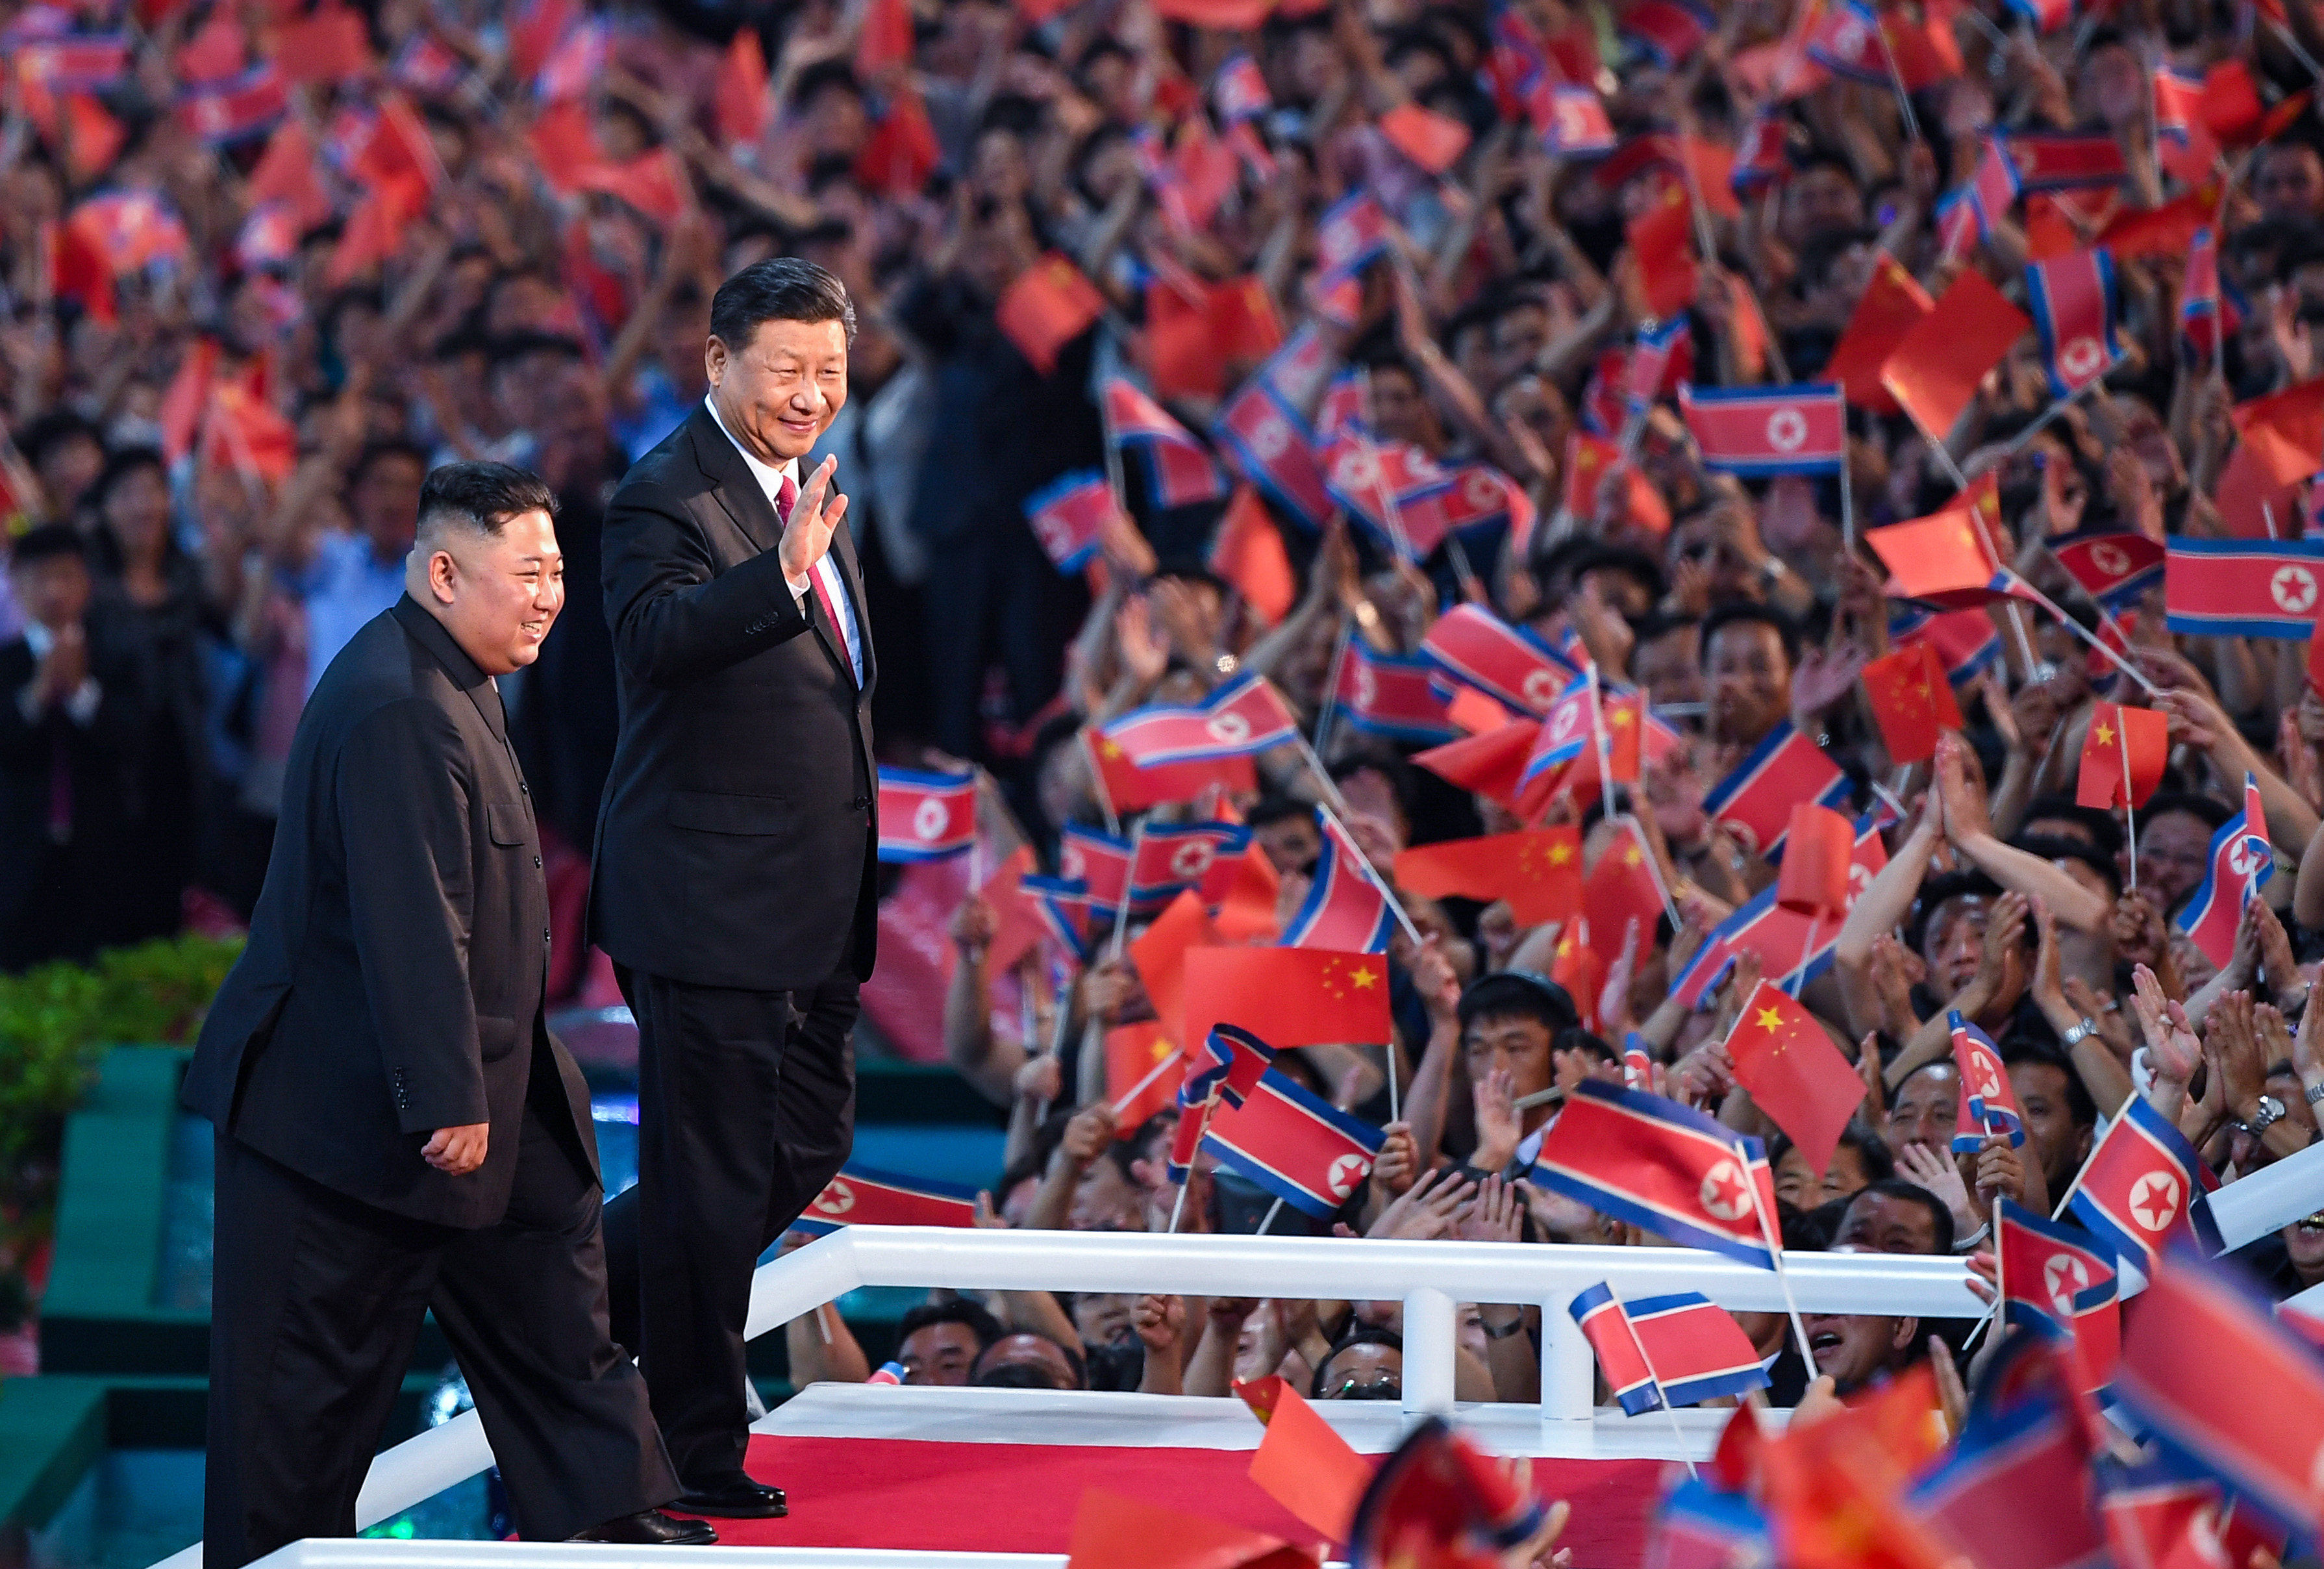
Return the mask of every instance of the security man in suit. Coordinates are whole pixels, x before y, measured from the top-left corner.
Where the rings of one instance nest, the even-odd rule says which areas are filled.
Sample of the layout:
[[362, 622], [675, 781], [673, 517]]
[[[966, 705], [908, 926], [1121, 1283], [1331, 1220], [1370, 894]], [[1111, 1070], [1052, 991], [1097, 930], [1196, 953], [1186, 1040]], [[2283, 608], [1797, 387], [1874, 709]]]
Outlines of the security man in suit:
[[753, 1264], [847, 1158], [853, 1131], [853, 1026], [873, 960], [877, 827], [870, 700], [877, 672], [861, 573], [828, 457], [802, 481], [798, 467], [844, 402], [854, 313], [843, 283], [819, 266], [782, 257], [746, 267], [716, 291], [706, 353], [710, 390], [701, 408], [629, 471], [609, 504], [602, 538], [606, 607], [619, 671], [622, 726], [597, 831], [591, 935], [612, 958], [641, 1031], [640, 1186], [607, 1209], [615, 1334], [626, 1342], [632, 1322], [657, 1416], [693, 1513], [746, 1518], [786, 1513], [784, 1494], [744, 1474], [748, 1415], [743, 1335]]
[[681, 1491], [653, 1424], [642, 1378], [609, 1334], [599, 1178], [586, 1085], [543, 1018], [549, 914], [537, 826], [494, 678], [530, 665], [564, 601], [551, 492], [533, 476], [498, 464], [451, 464], [427, 478], [402, 600], [365, 625], [334, 660], [304, 709], [288, 762], [280, 826], [247, 947], [211, 1007], [183, 1088], [186, 1103], [217, 1124], [217, 1218], [205, 1526], [208, 1569], [232, 1569], [301, 1537], [354, 1534], [356, 1498], [429, 1308], [451, 1343], [475, 1398], [524, 1537], [641, 1543], [715, 1541], [709, 1527], [655, 1511]]

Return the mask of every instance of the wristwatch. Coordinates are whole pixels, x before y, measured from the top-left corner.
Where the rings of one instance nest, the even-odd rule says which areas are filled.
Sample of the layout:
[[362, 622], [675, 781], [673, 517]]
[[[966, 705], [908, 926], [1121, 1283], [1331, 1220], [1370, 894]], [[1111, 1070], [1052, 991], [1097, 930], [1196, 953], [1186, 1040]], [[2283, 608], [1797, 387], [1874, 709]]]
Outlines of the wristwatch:
[[2263, 1094], [2256, 1098], [2256, 1112], [2242, 1123], [2245, 1130], [2255, 1137], [2262, 1136], [2267, 1129], [2286, 1115], [2286, 1108], [2281, 1101], [2271, 1095]]
[[2324, 1103], [2324, 1081], [2306, 1088], [2304, 1094], [2310, 1106]]
[[2069, 1048], [2098, 1033], [2095, 1020], [2086, 1016], [2062, 1032], [2060, 1038], [2061, 1044]]

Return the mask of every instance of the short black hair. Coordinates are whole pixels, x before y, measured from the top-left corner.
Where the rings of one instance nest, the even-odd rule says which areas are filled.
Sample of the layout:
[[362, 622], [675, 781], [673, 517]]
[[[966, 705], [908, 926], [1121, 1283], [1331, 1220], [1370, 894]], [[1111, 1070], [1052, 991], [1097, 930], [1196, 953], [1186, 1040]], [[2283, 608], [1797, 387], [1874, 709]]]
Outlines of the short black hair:
[[1564, 986], [1530, 971], [1511, 969], [1489, 974], [1471, 983], [1462, 993], [1457, 1009], [1458, 1022], [1463, 1032], [1477, 1019], [1484, 1017], [1527, 1018], [1540, 1021], [1554, 1038], [1560, 1030], [1578, 1027], [1579, 1012]]
[[[1086, 1360], [1080, 1348], [1037, 1330], [1007, 1327], [995, 1341], [980, 1347], [976, 1361], [980, 1363], [1001, 1340], [1022, 1335], [1044, 1341], [1059, 1350], [1070, 1367], [1075, 1389], [1087, 1390], [1090, 1386]], [[972, 1368], [971, 1384], [978, 1387], [993, 1388], [1045, 1389], [1053, 1387], [1039, 1380], [1028, 1369], [1017, 1366], [980, 1370]]]
[[2167, 792], [2155, 794], [2137, 813], [2141, 825], [2150, 825], [2162, 816], [2175, 813], [2191, 816], [2205, 823], [2213, 833], [2225, 825], [2234, 811], [2224, 802], [2209, 796], [2191, 792]]
[[161, 475], [167, 484], [168, 467], [164, 455], [157, 448], [141, 446], [124, 448], [110, 455], [89, 492], [90, 499], [100, 507], [115, 487], [131, 474], [143, 469], [151, 469]]
[[2095, 1100], [2083, 1082], [2079, 1072], [2066, 1052], [2043, 1039], [2021, 1036], [2003, 1040], [1999, 1049], [2005, 1068], [2024, 1064], [2054, 1067], [2063, 1075], [2066, 1084], [2066, 1097], [2070, 1124], [2078, 1129], [2094, 1127], [2098, 1116]]
[[456, 521], [484, 534], [498, 535], [511, 517], [539, 509], [555, 517], [558, 505], [552, 489], [537, 475], [504, 464], [491, 462], [455, 462], [438, 467], [428, 475], [422, 488], [418, 512], [419, 528], [423, 534], [435, 526]]
[[399, 438], [372, 440], [364, 445], [347, 470], [346, 483], [350, 490], [361, 484], [376, 463], [390, 457], [401, 457], [412, 461], [425, 473], [428, 468], [429, 455], [426, 449], [412, 442]]
[[1916, 1204], [1927, 1211], [1932, 1218], [1935, 1244], [1934, 1256], [1944, 1257], [1952, 1253], [1956, 1228], [1951, 1214], [1944, 1203], [1926, 1188], [1903, 1178], [1892, 1177], [1869, 1184], [1848, 1200], [1850, 1205], [1869, 1195]]
[[92, 421], [70, 409], [58, 409], [43, 414], [24, 427], [18, 436], [17, 446], [26, 460], [37, 467], [51, 449], [72, 440], [86, 439], [103, 447], [102, 430]]
[[1730, 599], [1713, 605], [1702, 619], [1698, 658], [1707, 661], [1713, 637], [1727, 625], [1740, 623], [1761, 623], [1776, 632], [1790, 664], [1796, 669], [1803, 651], [1799, 628], [1788, 616], [1765, 605], [1748, 600]]
[[847, 343], [853, 346], [857, 326], [854, 309], [844, 283], [827, 270], [800, 258], [779, 255], [756, 262], [736, 272], [720, 286], [712, 300], [710, 333], [737, 353], [748, 344], [759, 325], [769, 320], [789, 320], [811, 323], [837, 320], [843, 324]]
[[2049, 794], [2037, 797], [2025, 807], [2021, 824], [2050, 819], [2074, 823], [2088, 830], [2098, 848], [2110, 855], [2119, 851], [2122, 845], [2122, 826], [2112, 814], [2096, 808], [2081, 806], [2068, 795]]
[[70, 558], [88, 565], [88, 558], [86, 543], [76, 528], [69, 523], [59, 522], [33, 527], [17, 539], [9, 558], [11, 568], [28, 567], [43, 560]]
[[2085, 864], [2103, 878], [2113, 896], [2118, 898], [2122, 891], [2122, 873], [2112, 855], [2081, 841], [2060, 835], [2021, 835], [2012, 841], [2013, 847], [2053, 863], [2070, 860]]
[[970, 1330], [976, 1341], [979, 1354], [1000, 1340], [1007, 1332], [998, 1318], [980, 1303], [969, 1298], [956, 1298], [948, 1302], [922, 1304], [907, 1311], [898, 1324], [898, 1343], [901, 1343], [922, 1328], [941, 1324], [959, 1324]]
[[1342, 1352], [1360, 1345], [1380, 1345], [1403, 1352], [1403, 1342], [1400, 1334], [1388, 1329], [1366, 1325], [1358, 1325], [1349, 1329], [1333, 1343], [1315, 1367], [1311, 1381], [1310, 1398], [1319, 1399], [1325, 1398], [1326, 1377], [1333, 1361]]
[[[1856, 1151], [1868, 1186], [1895, 1177], [1895, 1158], [1885, 1140], [1858, 1116], [1852, 1116], [1843, 1128], [1835, 1148]], [[1798, 1146], [1788, 1134], [1778, 1131], [1766, 1143], [1766, 1159], [1771, 1169]]]

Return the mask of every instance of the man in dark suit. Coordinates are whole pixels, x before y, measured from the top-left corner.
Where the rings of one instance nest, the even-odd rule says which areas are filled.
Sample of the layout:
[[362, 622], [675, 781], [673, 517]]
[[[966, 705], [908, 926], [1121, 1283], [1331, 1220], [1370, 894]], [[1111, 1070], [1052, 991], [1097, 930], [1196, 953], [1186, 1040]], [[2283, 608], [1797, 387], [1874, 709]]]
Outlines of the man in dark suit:
[[754, 1262], [837, 1170], [853, 1145], [853, 1028], [874, 951], [876, 827], [869, 698], [877, 675], [861, 575], [828, 458], [801, 483], [798, 466], [844, 402], [853, 311], [840, 281], [809, 263], [777, 258], [749, 266], [721, 287], [713, 301], [706, 403], [631, 469], [609, 505], [602, 539], [606, 605], [619, 669], [622, 727], [599, 825], [592, 895], [592, 937], [613, 958], [641, 1032], [640, 1186], [607, 1209], [617, 1337], [635, 1317], [641, 1357], [689, 1512], [747, 1518], [784, 1514], [784, 1495], [743, 1473], [748, 1420], [742, 1334]]
[[494, 679], [531, 663], [564, 599], [550, 492], [532, 476], [498, 464], [452, 464], [428, 477], [402, 600], [359, 630], [322, 677], [301, 717], [288, 762], [280, 828], [246, 949], [213, 1003], [184, 1084], [185, 1102], [217, 1124], [217, 1227], [205, 1524], [209, 1569], [230, 1569], [300, 1537], [353, 1534], [356, 1497], [429, 1308], [450, 1341], [471, 1386], [523, 1536], [635, 1543], [715, 1541], [708, 1527], [654, 1512], [679, 1491], [637, 1370], [609, 1336], [596, 1154], [586, 1084], [545, 1023], [543, 1000], [549, 929], [539, 831]]
[[30, 531], [17, 541], [10, 560], [11, 585], [28, 618], [22, 634], [0, 645], [0, 973], [53, 958], [87, 959], [101, 947], [157, 935], [124, 909], [118, 891], [139, 869], [134, 865], [137, 765], [150, 713], [146, 673], [129, 651], [90, 634], [93, 581], [81, 538], [70, 524], [54, 524]]

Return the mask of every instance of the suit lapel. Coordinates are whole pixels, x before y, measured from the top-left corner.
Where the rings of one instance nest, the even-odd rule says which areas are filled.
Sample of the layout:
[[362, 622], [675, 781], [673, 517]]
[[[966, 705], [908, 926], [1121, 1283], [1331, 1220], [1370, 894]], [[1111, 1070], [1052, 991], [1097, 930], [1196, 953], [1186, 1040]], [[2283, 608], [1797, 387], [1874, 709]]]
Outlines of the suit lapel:
[[860, 564], [853, 542], [851, 524], [844, 519], [833, 535], [832, 557], [836, 561], [856, 625], [863, 662], [862, 678], [858, 682], [859, 689], [869, 689], [876, 674], [866, 600]]
[[[456, 686], [463, 690], [497, 740], [508, 747], [505, 709], [495, 684], [480, 669], [441, 624], [406, 594], [392, 609], [392, 613], [411, 639], [428, 651], [445, 669]], [[516, 766], [511, 751], [512, 767]]]

